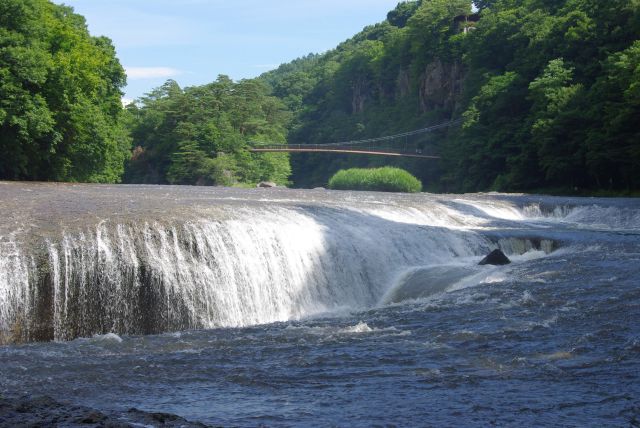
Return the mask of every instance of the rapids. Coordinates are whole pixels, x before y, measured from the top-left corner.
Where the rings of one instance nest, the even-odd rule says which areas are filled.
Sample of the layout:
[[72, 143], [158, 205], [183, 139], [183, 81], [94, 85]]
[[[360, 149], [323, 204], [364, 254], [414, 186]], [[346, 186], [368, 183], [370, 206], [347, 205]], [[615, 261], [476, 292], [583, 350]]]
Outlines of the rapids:
[[[0, 396], [24, 407], [23, 397], [44, 395], [62, 400], [62, 406], [88, 406], [104, 412], [112, 422], [137, 424], [126, 410], [132, 406], [151, 412], [168, 411], [186, 419], [224, 425], [412, 425], [633, 424], [638, 422], [640, 298], [640, 201], [632, 199], [564, 198], [529, 195], [480, 194], [458, 195], [414, 195], [274, 189], [234, 189], [164, 186], [122, 186], [0, 182], [0, 342]], [[478, 261], [494, 248], [501, 248], [514, 262], [506, 266], [477, 266]], [[0, 401], [0, 425], [11, 426], [13, 412], [3, 419], [2, 408], [11, 408]]]
[[[523, 253], [535, 245], [528, 239], [492, 239], [478, 231], [489, 227], [495, 216], [517, 217], [519, 208], [493, 197], [479, 204], [474, 200], [428, 196], [385, 196], [331, 193], [320, 191], [202, 189], [193, 187], [109, 186], [4, 183], [0, 186], [2, 227], [0, 231], [0, 330], [7, 341], [64, 340], [112, 332], [120, 334], [148, 334], [189, 329], [245, 326], [303, 318], [340, 309], [362, 309], [377, 306], [397, 276], [417, 266], [439, 265], [462, 261], [467, 264], [502, 242], [510, 253]], [[548, 252], [552, 241], [542, 240]]]

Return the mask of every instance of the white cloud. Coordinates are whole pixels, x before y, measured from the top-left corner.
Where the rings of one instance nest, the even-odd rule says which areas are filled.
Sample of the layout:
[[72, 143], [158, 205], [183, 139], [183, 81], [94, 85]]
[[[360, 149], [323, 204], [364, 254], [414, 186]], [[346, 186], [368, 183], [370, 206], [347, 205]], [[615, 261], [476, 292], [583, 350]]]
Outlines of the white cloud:
[[173, 68], [167, 67], [124, 67], [128, 78], [132, 80], [150, 79], [163, 78], [168, 78], [176, 76], [182, 74], [182, 71]]

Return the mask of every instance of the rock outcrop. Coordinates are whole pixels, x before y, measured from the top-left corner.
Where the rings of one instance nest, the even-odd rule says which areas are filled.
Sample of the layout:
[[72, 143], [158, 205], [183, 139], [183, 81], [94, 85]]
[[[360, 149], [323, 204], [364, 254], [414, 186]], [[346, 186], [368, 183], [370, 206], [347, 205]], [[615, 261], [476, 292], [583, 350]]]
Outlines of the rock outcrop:
[[507, 256], [499, 249], [495, 249], [490, 253], [477, 264], [480, 265], [504, 265], [512, 263]]
[[80, 426], [95, 427], [113, 427], [124, 428], [146, 426], [174, 428], [180, 427], [191, 428], [203, 428], [207, 426], [198, 422], [191, 422], [173, 414], [154, 412], [147, 412], [133, 408], [125, 412], [117, 412], [109, 414], [87, 407], [58, 401], [48, 396], [33, 397], [29, 396], [9, 398], [0, 396], [0, 426], [5, 427], [21, 426], [26, 427]]
[[462, 90], [463, 72], [462, 66], [458, 62], [446, 63], [437, 58], [428, 64], [422, 76], [421, 75], [419, 94], [421, 111], [426, 112], [436, 109], [454, 109], [456, 101]]

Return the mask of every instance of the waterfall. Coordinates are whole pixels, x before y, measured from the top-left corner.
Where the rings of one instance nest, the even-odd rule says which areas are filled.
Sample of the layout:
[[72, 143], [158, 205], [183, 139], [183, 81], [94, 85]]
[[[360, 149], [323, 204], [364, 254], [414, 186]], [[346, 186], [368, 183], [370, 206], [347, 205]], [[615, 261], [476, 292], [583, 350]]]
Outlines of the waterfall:
[[411, 266], [421, 266], [484, 253], [492, 245], [489, 240], [471, 231], [442, 227], [447, 224], [461, 225], [460, 214], [436, 203], [418, 207], [378, 206], [368, 209], [322, 204], [291, 206], [262, 201], [249, 206], [223, 205], [214, 210], [182, 218], [169, 215], [167, 220], [137, 216], [130, 219], [105, 219], [77, 228], [66, 225], [42, 237], [21, 240], [16, 236], [0, 239], [0, 330], [13, 340], [65, 340], [102, 333], [146, 334], [197, 328], [234, 327], [296, 319], [338, 309], [360, 309], [374, 306], [382, 297], [396, 275]]

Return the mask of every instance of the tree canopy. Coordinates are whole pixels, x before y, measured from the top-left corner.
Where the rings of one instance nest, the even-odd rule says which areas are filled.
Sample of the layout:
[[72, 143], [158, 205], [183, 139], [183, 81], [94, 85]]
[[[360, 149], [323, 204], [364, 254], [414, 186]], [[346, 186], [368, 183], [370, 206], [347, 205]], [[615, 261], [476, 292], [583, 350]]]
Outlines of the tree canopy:
[[102, 182], [116, 182], [121, 180], [125, 160], [129, 155], [130, 141], [122, 120], [121, 89], [125, 84], [126, 76], [115, 55], [115, 50], [109, 39], [102, 37], [93, 37], [89, 34], [83, 17], [74, 13], [70, 7], [56, 5], [46, 0], [1, 0], [0, 5], [0, 178], [15, 179]]
[[[423, 181], [430, 191], [533, 191], [588, 192], [602, 190], [621, 192], [640, 190], [640, 131], [635, 123], [640, 115], [640, 0], [477, 0], [473, 11], [469, 0], [433, 0], [401, 1], [382, 23], [371, 25], [327, 53], [306, 55], [254, 79], [235, 82], [224, 76], [207, 85], [183, 88], [171, 80], [124, 110], [120, 103], [125, 76], [109, 39], [90, 36], [84, 20], [69, 7], [56, 5], [47, 0], [4, 0], [0, 2], [0, 179], [196, 184], [241, 185], [266, 180], [303, 187], [323, 186], [341, 168], [391, 166], [404, 168]], [[440, 162], [347, 155], [296, 154], [289, 157], [284, 154], [253, 154], [247, 149], [256, 142], [306, 144], [319, 144], [396, 134], [463, 117], [462, 126], [420, 136], [419, 147], [433, 146], [441, 156]]]
[[406, 168], [437, 191], [520, 190], [586, 191], [599, 189], [620, 191], [640, 189], [640, 135], [633, 119], [640, 117], [639, 91], [640, 0], [553, 0], [506, 0], [476, 1], [480, 20], [475, 17], [467, 1], [425, 0], [400, 2], [384, 22], [368, 28], [324, 55], [302, 58], [261, 76], [295, 113], [289, 139], [293, 143], [323, 143], [393, 134], [419, 128], [451, 118], [464, 117], [463, 127], [429, 137], [443, 157], [439, 164], [402, 160], [382, 161], [378, 158], [354, 158], [346, 156], [297, 155], [292, 158], [294, 183], [303, 186], [323, 185], [336, 170], [352, 166], [378, 166], [383, 162]]
[[262, 82], [255, 80], [243, 80], [236, 83], [225, 76], [219, 76], [215, 82], [205, 85], [181, 89], [177, 83], [171, 80], [127, 108], [131, 118], [131, 131], [135, 147], [132, 158], [127, 167], [126, 178], [127, 182], [220, 185], [252, 184], [264, 180], [273, 181], [279, 184], [287, 184], [290, 172], [288, 155], [280, 153], [253, 154], [247, 150], [256, 142], [282, 143], [286, 141], [286, 127], [291, 115], [280, 100], [270, 95], [268, 87]]

